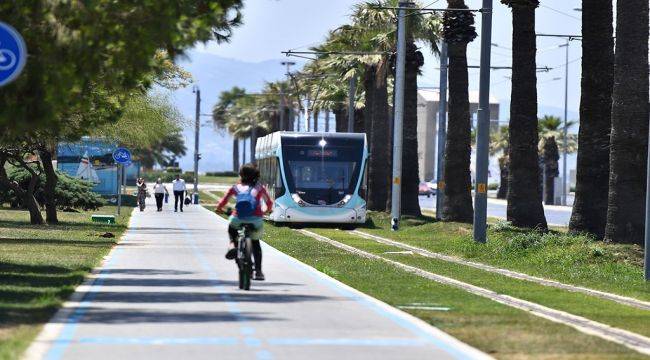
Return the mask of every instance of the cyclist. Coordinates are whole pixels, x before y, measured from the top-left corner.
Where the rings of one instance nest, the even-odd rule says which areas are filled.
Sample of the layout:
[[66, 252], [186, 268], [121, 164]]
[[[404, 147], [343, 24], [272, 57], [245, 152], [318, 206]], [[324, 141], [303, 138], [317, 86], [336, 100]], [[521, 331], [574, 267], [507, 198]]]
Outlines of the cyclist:
[[273, 203], [263, 185], [259, 183], [260, 173], [255, 164], [243, 164], [240, 169], [239, 174], [240, 178], [238, 183], [232, 186], [217, 205], [217, 212], [221, 212], [228, 202], [231, 197], [235, 197], [237, 202], [234, 210], [229, 219], [229, 226], [228, 231], [230, 238], [229, 250], [226, 254], [226, 258], [230, 260], [236, 259], [238, 230], [244, 224], [253, 224], [254, 230], [251, 235], [252, 245], [252, 252], [254, 260], [255, 268], [254, 280], [264, 280], [265, 278], [262, 272], [262, 252], [259, 240], [263, 232], [263, 218], [262, 201], [265, 202], [267, 212], [271, 211]]

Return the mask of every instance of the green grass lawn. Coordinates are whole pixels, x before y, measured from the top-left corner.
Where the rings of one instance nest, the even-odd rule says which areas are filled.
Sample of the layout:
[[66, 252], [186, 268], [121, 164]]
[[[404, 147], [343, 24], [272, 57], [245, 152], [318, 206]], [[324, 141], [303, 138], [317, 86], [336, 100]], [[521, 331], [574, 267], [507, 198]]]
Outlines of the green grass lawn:
[[[99, 224], [90, 222], [91, 213], [108, 214], [115, 214], [117, 208], [108, 206], [95, 212], [59, 213], [60, 225], [30, 226], [28, 212], [22, 211], [0, 209], [0, 359], [16, 359], [36, 335], [41, 327], [73, 292], [75, 288], [93, 268], [99, 264], [101, 260], [117, 242], [126, 228], [132, 208], [124, 207], [116, 225]], [[108, 238], [100, 236], [109, 232], [116, 237]]]
[[643, 252], [639, 246], [631, 245], [609, 244], [594, 240], [586, 236], [576, 236], [554, 231], [544, 234], [513, 228], [501, 223], [491, 226], [488, 232], [488, 242], [484, 244], [475, 243], [472, 239], [471, 225], [454, 223], [438, 222], [429, 217], [404, 219], [398, 232], [390, 231], [389, 215], [373, 213], [366, 227], [359, 230], [405, 243], [432, 251], [456, 256], [532, 275], [544, 277], [570, 284], [578, 285], [638, 298], [644, 300], [650, 300], [650, 285], [643, 280]]
[[234, 176], [215, 176], [199, 175], [199, 183], [206, 184], [221, 184], [230, 185], [234, 184], [238, 181], [238, 177]]

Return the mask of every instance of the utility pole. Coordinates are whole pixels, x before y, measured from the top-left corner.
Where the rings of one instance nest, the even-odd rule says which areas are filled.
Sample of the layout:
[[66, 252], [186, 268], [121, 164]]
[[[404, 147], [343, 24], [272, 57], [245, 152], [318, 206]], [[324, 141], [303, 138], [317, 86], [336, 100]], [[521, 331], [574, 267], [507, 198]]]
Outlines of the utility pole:
[[445, 184], [444, 179], [444, 162], [446, 139], [447, 106], [448, 58], [448, 48], [447, 44], [444, 40], [441, 45], [440, 60], [440, 76], [439, 99], [438, 131], [437, 134], [437, 166], [436, 213], [436, 218], [440, 220], [442, 216], [443, 200]]
[[473, 235], [475, 242], [486, 243], [487, 217], [487, 188], [489, 157], [490, 106], [489, 102], [490, 88], [491, 54], [492, 20], [492, 8], [493, 0], [483, 0], [482, 5], [481, 39], [480, 80], [479, 105], [478, 111], [477, 134], [476, 176], [475, 205]]
[[[285, 96], [286, 95], [282, 89], [280, 89], [280, 127], [280, 131], [283, 131], [287, 129], [287, 121], [285, 111], [286, 106], [287, 108], [287, 102]], [[288, 61], [284, 61], [280, 64], [286, 67], [286, 76], [289, 77], [290, 71], [291, 66], [295, 65], [295, 62]]]
[[562, 194], [561, 205], [566, 206], [567, 204], [567, 184], [571, 182], [567, 182], [567, 166], [568, 126], [568, 91], [569, 61], [569, 46], [570, 38], [567, 38], [565, 45], [562, 45], [566, 48], [565, 57], [565, 87], [564, 110], [563, 148], [563, 163], [562, 186]]
[[348, 97], [349, 101], [348, 106], [348, 127], [347, 132], [354, 132], [354, 127], [355, 107], [356, 85], [356, 76], [352, 76], [349, 81], [349, 93]]
[[406, 8], [412, 7], [414, 3], [400, 1], [399, 4], [397, 30], [397, 58], [394, 95], [395, 101], [394, 109], [393, 152], [392, 187], [391, 210], [391, 229], [396, 232], [399, 228], [399, 224], [401, 215], [401, 203], [402, 157], [403, 127], [404, 94], [406, 46]]
[[330, 114], [330, 110], [327, 108], [325, 112], [325, 132], [329, 132], [329, 128]]
[[193, 91], [196, 95], [196, 106], [195, 133], [194, 156], [194, 173], [193, 196], [193, 204], [199, 204], [198, 181], [198, 164], [200, 159], [199, 148], [200, 122], [200, 106], [201, 100], [199, 87], [195, 84]]

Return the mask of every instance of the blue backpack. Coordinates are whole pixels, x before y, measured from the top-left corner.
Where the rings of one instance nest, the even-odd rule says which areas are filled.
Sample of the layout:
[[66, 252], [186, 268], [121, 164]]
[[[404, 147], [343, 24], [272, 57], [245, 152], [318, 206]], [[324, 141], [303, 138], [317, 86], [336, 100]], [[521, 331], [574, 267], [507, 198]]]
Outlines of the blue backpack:
[[237, 192], [235, 208], [237, 212], [237, 217], [242, 218], [249, 217], [253, 216], [255, 210], [257, 206], [257, 201], [256, 197], [252, 195], [252, 191], [255, 186], [249, 186], [248, 191], [239, 192], [236, 186], [235, 188]]

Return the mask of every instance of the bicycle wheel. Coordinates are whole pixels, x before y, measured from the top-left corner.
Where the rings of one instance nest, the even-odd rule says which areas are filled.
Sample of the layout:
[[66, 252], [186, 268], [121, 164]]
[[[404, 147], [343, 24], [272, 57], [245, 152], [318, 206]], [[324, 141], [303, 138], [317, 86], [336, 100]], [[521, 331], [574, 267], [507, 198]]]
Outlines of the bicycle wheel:
[[250, 290], [251, 281], [252, 275], [252, 241], [250, 238], [246, 238], [245, 240], [244, 254], [243, 269], [243, 290]]

